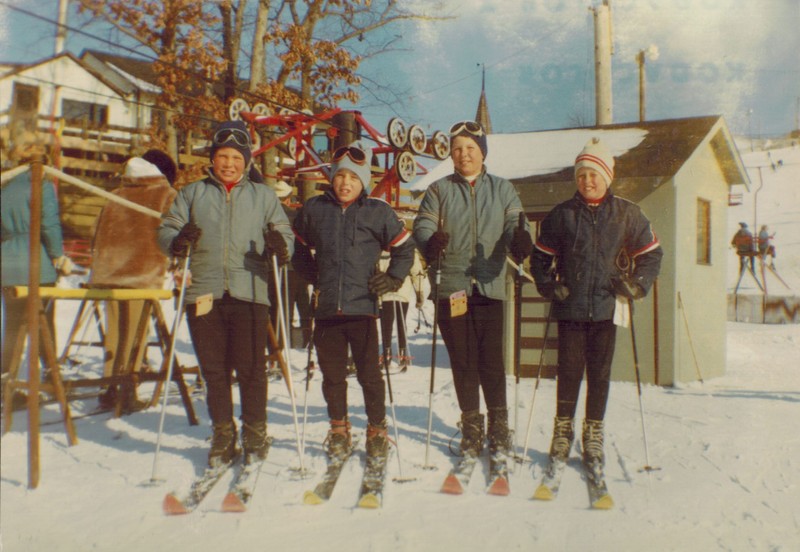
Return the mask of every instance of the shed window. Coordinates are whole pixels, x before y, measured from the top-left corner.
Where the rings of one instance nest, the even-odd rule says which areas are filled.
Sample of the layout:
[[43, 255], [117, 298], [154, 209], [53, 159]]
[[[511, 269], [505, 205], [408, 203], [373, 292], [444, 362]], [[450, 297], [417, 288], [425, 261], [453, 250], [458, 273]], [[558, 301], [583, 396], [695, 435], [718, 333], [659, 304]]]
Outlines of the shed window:
[[697, 247], [697, 264], [711, 265], [711, 211], [710, 207], [711, 205], [709, 201], [697, 198], [697, 227], [696, 231]]
[[85, 125], [90, 128], [98, 128], [103, 127], [107, 124], [108, 118], [108, 107], [104, 105], [67, 99], [64, 99], [62, 103], [62, 116], [68, 123], [82, 126]]

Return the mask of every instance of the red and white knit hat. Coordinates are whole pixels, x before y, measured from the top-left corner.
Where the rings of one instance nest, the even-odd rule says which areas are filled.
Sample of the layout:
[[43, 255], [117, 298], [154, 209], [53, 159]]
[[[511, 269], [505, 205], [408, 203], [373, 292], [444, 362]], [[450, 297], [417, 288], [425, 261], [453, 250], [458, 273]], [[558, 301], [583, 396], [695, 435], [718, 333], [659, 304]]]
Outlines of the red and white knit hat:
[[614, 178], [614, 167], [615, 163], [614, 158], [610, 152], [603, 143], [601, 143], [599, 138], [595, 137], [586, 145], [577, 157], [575, 161], [575, 174], [580, 168], [585, 167], [593, 169], [601, 174], [609, 187]]

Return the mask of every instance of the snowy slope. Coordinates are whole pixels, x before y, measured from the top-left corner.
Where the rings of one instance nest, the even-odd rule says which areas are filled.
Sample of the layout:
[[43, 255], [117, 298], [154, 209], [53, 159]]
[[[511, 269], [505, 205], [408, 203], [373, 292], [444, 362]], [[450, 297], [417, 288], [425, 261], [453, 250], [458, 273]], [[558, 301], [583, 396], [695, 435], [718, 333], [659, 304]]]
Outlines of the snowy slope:
[[[275, 439], [249, 513], [222, 514], [219, 506], [228, 482], [224, 481], [192, 515], [168, 519], [160, 512], [163, 494], [185, 484], [205, 463], [210, 431], [202, 397], [194, 399], [202, 425], [189, 427], [177, 396], [169, 403], [157, 474], [166, 483], [150, 487], [159, 414], [158, 408], [114, 420], [107, 413], [76, 420], [80, 444], [69, 448], [56, 405], [44, 407], [41, 444], [41, 481], [38, 489], [28, 490], [26, 416], [18, 411], [10, 433], [2, 437], [0, 496], [0, 546], [3, 552], [42, 551], [184, 551], [252, 550], [415, 551], [557, 550], [792, 551], [800, 549], [800, 435], [797, 430], [800, 396], [797, 360], [800, 356], [800, 327], [729, 323], [727, 375], [674, 388], [643, 387], [644, 419], [635, 384], [613, 382], [607, 418], [607, 475], [617, 507], [609, 512], [589, 511], [586, 489], [577, 470], [577, 448], [556, 502], [545, 503], [529, 500], [544, 468], [555, 403], [555, 382], [543, 380], [537, 393], [527, 462], [512, 473], [510, 497], [487, 497], [483, 472], [476, 472], [468, 492], [459, 498], [436, 492], [453, 460], [447, 449], [459, 414], [445, 350], [438, 339], [430, 461], [438, 470], [424, 470], [430, 375], [431, 331], [423, 325], [415, 334], [418, 318], [412, 306], [408, 321], [414, 363], [407, 373], [392, 378], [400, 435], [401, 466], [393, 455], [389, 475], [417, 478], [407, 483], [388, 482], [382, 511], [354, 509], [363, 460], [361, 451], [346, 467], [330, 503], [322, 506], [302, 506], [302, 493], [313, 486], [325, 467], [321, 445], [328, 426], [317, 373], [306, 396], [309, 414], [303, 463], [311, 476], [301, 479], [295, 470], [300, 465], [289, 397], [282, 382], [270, 384], [269, 429]], [[800, 168], [796, 148], [771, 153], [784, 159], [783, 167], [773, 172], [758, 196], [759, 218], [777, 229], [778, 269], [796, 287], [800, 282], [800, 224], [797, 196]], [[360, 389], [352, 379], [350, 398], [354, 429], [363, 444], [365, 420]], [[302, 381], [305, 352], [292, 350], [298, 413], [302, 417], [305, 394]], [[518, 428], [524, 433], [534, 382], [524, 379], [519, 387]], [[98, 373], [101, 368], [98, 352], [84, 347], [79, 374]], [[58, 306], [59, 336], [65, 336], [74, 317], [74, 307], [64, 302]], [[186, 364], [195, 364], [186, 329], [180, 334], [179, 351]], [[646, 463], [641, 419], [645, 420], [650, 465], [661, 468], [648, 474], [640, 470]], [[732, 236], [739, 219], [751, 221], [747, 204], [728, 218]], [[96, 399], [72, 402], [75, 414], [93, 410]], [[514, 398], [514, 381], [508, 380], [509, 399]]]

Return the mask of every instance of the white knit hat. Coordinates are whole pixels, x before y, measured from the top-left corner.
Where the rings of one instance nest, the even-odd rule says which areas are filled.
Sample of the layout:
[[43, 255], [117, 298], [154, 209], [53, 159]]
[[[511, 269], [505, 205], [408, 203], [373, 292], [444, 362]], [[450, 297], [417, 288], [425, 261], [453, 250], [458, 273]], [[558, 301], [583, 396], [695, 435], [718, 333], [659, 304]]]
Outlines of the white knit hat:
[[583, 167], [591, 168], [601, 174], [609, 187], [614, 178], [614, 169], [615, 161], [613, 156], [603, 143], [600, 142], [600, 139], [595, 137], [586, 145], [577, 157], [575, 161], [575, 173], [577, 174], [578, 170]]
[[127, 161], [124, 171], [124, 176], [135, 178], [163, 176], [163, 175], [157, 166], [139, 157], [133, 157]]

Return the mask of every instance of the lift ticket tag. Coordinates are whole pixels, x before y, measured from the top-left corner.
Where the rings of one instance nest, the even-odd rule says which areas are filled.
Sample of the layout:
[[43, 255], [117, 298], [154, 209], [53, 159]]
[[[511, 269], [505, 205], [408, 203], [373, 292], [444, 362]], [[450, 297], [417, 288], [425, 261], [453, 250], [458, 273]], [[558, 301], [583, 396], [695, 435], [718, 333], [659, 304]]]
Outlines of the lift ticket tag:
[[466, 314], [467, 310], [467, 296], [465, 290], [460, 290], [450, 295], [450, 300], [451, 318], [453, 318]]
[[213, 302], [213, 293], [209, 293], [198, 297], [195, 304], [196, 308], [196, 317], [202, 316], [206, 314], [212, 310]]

